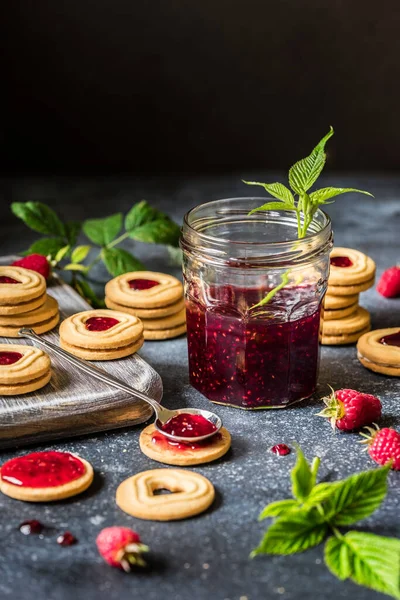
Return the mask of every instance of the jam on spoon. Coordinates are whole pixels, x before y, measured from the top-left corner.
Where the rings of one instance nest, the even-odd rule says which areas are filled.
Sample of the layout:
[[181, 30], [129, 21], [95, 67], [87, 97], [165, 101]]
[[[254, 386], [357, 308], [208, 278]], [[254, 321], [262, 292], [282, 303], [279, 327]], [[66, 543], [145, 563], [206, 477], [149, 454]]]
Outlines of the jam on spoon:
[[7, 276], [0, 276], [0, 284], [15, 284], [22, 283], [19, 281], [14, 279], [14, 278]]
[[121, 321], [111, 317], [107, 317], [95, 316], [86, 320], [85, 325], [86, 329], [90, 331], [94, 331], [98, 332], [107, 330], [116, 325]]
[[45, 452], [35, 452], [9, 460], [2, 467], [0, 476], [2, 480], [20, 487], [28, 487], [39, 488], [54, 487], [62, 485], [78, 479], [84, 474], [86, 470], [85, 466], [80, 459], [69, 453], [54, 451], [49, 451]]
[[153, 280], [147, 279], [134, 279], [127, 282], [130, 288], [136, 291], [140, 291], [150, 289], [156, 286], [160, 285], [159, 282]]
[[337, 267], [341, 267], [344, 268], [353, 266], [353, 263], [349, 257], [345, 256], [336, 256], [330, 258], [330, 264]]
[[8, 351], [1, 351], [0, 354], [0, 365], [10, 365], [15, 363], [19, 361], [23, 356], [22, 354], [18, 352]]
[[395, 346], [400, 347], [400, 329], [399, 331], [389, 335], [382, 337], [378, 342], [384, 345]]
[[286, 444], [282, 443], [274, 445], [271, 449], [271, 451], [275, 454], [279, 456], [284, 456], [288, 455], [291, 451], [291, 450]]
[[197, 415], [188, 413], [181, 413], [169, 419], [166, 423], [164, 423], [160, 429], [168, 434], [183, 437], [199, 437], [212, 434], [217, 431], [217, 427], [210, 421], [201, 415]]

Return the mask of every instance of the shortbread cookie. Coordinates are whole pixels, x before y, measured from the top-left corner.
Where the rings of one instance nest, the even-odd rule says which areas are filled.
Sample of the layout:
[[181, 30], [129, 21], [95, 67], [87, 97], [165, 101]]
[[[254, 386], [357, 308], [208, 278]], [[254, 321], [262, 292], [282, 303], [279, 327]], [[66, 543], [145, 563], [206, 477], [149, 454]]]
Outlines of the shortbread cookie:
[[376, 278], [372, 278], [371, 280], [358, 284], [350, 285], [345, 285], [341, 286], [337, 285], [328, 285], [327, 292], [328, 290], [329, 295], [344, 296], [352, 296], [358, 294], [371, 288], [374, 284]]
[[105, 297], [105, 303], [108, 308], [131, 314], [140, 318], [141, 320], [146, 319], [156, 319], [176, 314], [180, 312], [185, 307], [184, 299], [182, 298], [178, 301], [164, 307], [151, 309], [137, 308], [125, 306], [112, 301], [109, 297]]
[[336, 296], [326, 293], [324, 301], [324, 305], [325, 309], [329, 310], [333, 310], [345, 308], [355, 304], [358, 304], [359, 300], [359, 294], [350, 295], [344, 296]]
[[141, 450], [145, 455], [154, 460], [166, 464], [180, 466], [191, 466], [211, 462], [225, 455], [228, 451], [231, 445], [231, 437], [228, 431], [223, 427], [212, 438], [195, 443], [188, 443], [176, 442], [167, 438], [155, 428], [153, 423], [144, 429], [141, 433], [139, 441]]
[[184, 324], [173, 328], [161, 330], [147, 330], [145, 329], [143, 334], [145, 340], [160, 340], [171, 339], [180, 336], [186, 332], [186, 322]]
[[144, 328], [144, 330], [158, 330], [171, 329], [185, 324], [186, 320], [186, 312], [184, 308], [176, 314], [164, 317], [153, 319], [145, 318], [147, 319], [141, 318]]
[[334, 309], [330, 310], [324, 309], [323, 317], [325, 321], [326, 320], [341, 319], [352, 315], [356, 312], [358, 307], [358, 303], [349, 306], [345, 308]]
[[34, 271], [20, 267], [6, 266], [0, 266], [0, 315], [6, 315], [17, 314], [33, 310], [45, 302], [46, 282], [43, 276]]
[[358, 339], [357, 350], [358, 359], [365, 367], [375, 372], [391, 376], [396, 376], [400, 377], [400, 327], [395, 327], [370, 331]]
[[59, 323], [59, 311], [57, 301], [52, 297], [47, 295], [45, 303], [40, 307], [34, 310], [16, 315], [0, 315], [0, 336], [11, 337], [18, 337], [18, 333], [21, 327], [31, 327], [37, 334], [41, 334], [51, 330]]
[[368, 311], [362, 307], [358, 307], [357, 311], [351, 316], [340, 319], [324, 321], [322, 325], [322, 344], [327, 345], [342, 345], [356, 342], [360, 336], [370, 330], [370, 316]]
[[18, 500], [30, 502], [46, 502], [59, 500], [79, 494], [88, 488], [92, 482], [94, 474], [92, 466], [85, 460], [73, 454], [55, 451], [35, 452], [9, 460], [2, 465], [0, 473], [0, 491], [4, 494]]
[[31, 392], [40, 388], [47, 384], [51, 376], [51, 364], [49, 356], [43, 351], [35, 347], [19, 344], [0, 344], [0, 395], [16, 395]]
[[161, 273], [145, 271], [139, 271], [122, 274], [108, 282], [105, 287], [106, 297], [113, 302], [128, 307], [148, 309], [152, 309], [167, 306], [180, 300], [183, 295], [183, 285], [179, 280], [172, 276]]
[[108, 310], [90, 310], [75, 314], [63, 321], [60, 327], [60, 343], [61, 347], [81, 358], [92, 360], [109, 360], [127, 356], [137, 351], [143, 343], [143, 325], [137, 317], [125, 313]]
[[330, 255], [330, 273], [328, 281], [328, 286], [353, 286], [368, 282], [374, 281], [376, 268], [375, 263], [372, 259], [360, 251], [349, 248], [334, 247]]
[[[184, 519], [198, 514], [206, 510], [212, 503], [215, 497], [215, 491], [211, 482], [201, 475], [191, 471], [179, 469], [165, 469], [151, 470], [139, 473], [125, 480], [118, 488], [116, 494], [116, 503], [123, 511], [135, 517], [146, 520], [167, 521]], [[154, 491], [164, 489], [173, 493], [156, 495]]]

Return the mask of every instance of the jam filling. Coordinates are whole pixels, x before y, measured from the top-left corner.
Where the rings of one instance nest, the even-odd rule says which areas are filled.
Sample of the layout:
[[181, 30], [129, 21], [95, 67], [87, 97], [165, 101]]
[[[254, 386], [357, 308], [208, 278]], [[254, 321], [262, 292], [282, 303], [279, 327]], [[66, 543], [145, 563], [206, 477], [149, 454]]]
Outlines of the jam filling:
[[280, 290], [266, 306], [251, 308], [263, 299], [270, 289], [263, 287], [210, 286], [199, 291], [190, 281], [186, 305], [190, 384], [213, 402], [250, 409], [286, 405], [308, 397], [315, 391], [319, 359], [319, 337], [321, 302], [315, 286], [300, 286]]
[[344, 268], [353, 266], [353, 263], [349, 257], [345, 256], [336, 256], [330, 258], [330, 264], [337, 267], [341, 267]]
[[19, 361], [23, 356], [22, 354], [18, 352], [8, 351], [1, 351], [0, 354], [0, 365], [10, 365], [15, 363]]
[[160, 283], [156, 281], [148, 279], [134, 279], [127, 282], [130, 288], [136, 291], [140, 291], [150, 289], [156, 286], [160, 285]]
[[14, 279], [14, 278], [7, 276], [0, 276], [0, 284], [15, 284], [22, 283], [19, 281]]
[[40, 521], [36, 520], [29, 520], [22, 522], [19, 526], [19, 531], [25, 535], [39, 534], [43, 532], [44, 526]]
[[279, 456], [284, 456], [288, 455], [291, 451], [291, 450], [286, 444], [282, 443], [274, 445], [271, 449], [271, 451], [275, 454]]
[[152, 443], [161, 448], [162, 449], [171, 449], [184, 452], [190, 450], [198, 450], [206, 448], [214, 444], [216, 440], [221, 438], [221, 435], [218, 433], [214, 436], [205, 440], [202, 440], [198, 442], [184, 442], [171, 440], [166, 437], [159, 432], [155, 432], [152, 436]]
[[86, 329], [90, 331], [105, 331], [118, 324], [120, 321], [114, 318], [110, 317], [105, 317], [96, 316], [88, 318], [85, 324]]
[[200, 415], [195, 415], [188, 413], [181, 413], [168, 420], [161, 428], [164, 431], [169, 434], [184, 437], [198, 437], [211, 434], [217, 431], [217, 427], [212, 422]]
[[59, 545], [64, 546], [70, 546], [76, 543], [77, 543], [77, 539], [68, 530], [64, 533], [59, 535], [56, 540]]
[[400, 329], [399, 331], [389, 335], [382, 337], [379, 341], [380, 344], [386, 345], [400, 347]]
[[49, 451], [45, 452], [35, 452], [9, 460], [1, 468], [1, 479], [9, 483], [22, 487], [43, 488], [60, 486], [80, 478], [85, 472], [85, 466], [80, 459], [66, 452]]

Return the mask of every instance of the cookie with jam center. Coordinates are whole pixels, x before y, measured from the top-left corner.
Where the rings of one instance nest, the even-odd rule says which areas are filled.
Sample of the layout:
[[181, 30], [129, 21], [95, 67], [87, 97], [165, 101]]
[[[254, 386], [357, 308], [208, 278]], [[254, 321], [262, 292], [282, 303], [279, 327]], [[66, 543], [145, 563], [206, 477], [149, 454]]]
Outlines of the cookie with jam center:
[[360, 337], [357, 344], [357, 356], [362, 365], [368, 369], [381, 374], [400, 377], [400, 326], [398, 327], [373, 330]]
[[51, 295], [46, 295], [46, 299], [43, 305], [26, 313], [22, 313], [15, 315], [0, 315], [0, 336], [9, 337], [19, 337], [18, 333], [21, 327], [28, 327], [33, 329], [37, 334], [41, 334], [51, 330], [59, 323], [59, 310], [57, 301]]
[[119, 305], [135, 308], [144, 309], [152, 309], [165, 307], [175, 303], [182, 299], [183, 293], [183, 285], [178, 279], [170, 275], [157, 272], [141, 271], [123, 274], [111, 280], [107, 283], [105, 288], [106, 298]]
[[50, 359], [46, 352], [35, 347], [19, 344], [0, 344], [0, 395], [7, 396], [11, 396], [28, 393], [41, 388], [49, 382], [51, 377], [51, 364]]
[[8, 266], [0, 266], [0, 315], [9, 315], [25, 313], [35, 309], [44, 304], [46, 297], [46, 281], [42, 275], [34, 271], [20, 267]]

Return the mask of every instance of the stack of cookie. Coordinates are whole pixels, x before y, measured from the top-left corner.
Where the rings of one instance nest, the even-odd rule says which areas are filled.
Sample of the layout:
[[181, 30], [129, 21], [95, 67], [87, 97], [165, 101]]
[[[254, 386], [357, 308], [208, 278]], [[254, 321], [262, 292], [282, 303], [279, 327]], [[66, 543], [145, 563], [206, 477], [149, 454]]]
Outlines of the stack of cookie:
[[322, 329], [322, 345], [343, 345], [357, 342], [361, 335], [369, 331], [371, 327], [369, 311], [359, 306], [359, 294], [373, 286], [375, 279], [375, 264], [373, 260], [361, 252], [353, 249], [339, 247], [333, 249], [330, 258], [330, 273], [325, 301]]
[[44, 333], [54, 328], [59, 323], [59, 312], [57, 300], [46, 294], [46, 282], [43, 276], [34, 271], [20, 267], [8, 266], [0, 266], [0, 336], [11, 337], [18, 337], [18, 332], [21, 327], [30, 327], [38, 334]]
[[35, 347], [16, 344], [0, 344], [0, 395], [16, 395], [29, 393], [41, 388], [47, 384], [51, 377], [51, 365], [49, 356], [43, 351]]
[[110, 360], [123, 358], [133, 354], [139, 350], [144, 342], [142, 322], [136, 317], [125, 313], [109, 310], [88, 310], [73, 315], [64, 320], [60, 327], [60, 346], [72, 354], [85, 360]]
[[183, 296], [183, 287], [181, 282], [174, 277], [163, 273], [141, 271], [127, 273], [119, 276], [108, 282], [105, 289], [106, 294], [105, 301], [107, 307], [139, 317], [143, 324], [144, 330], [144, 338], [148, 340], [157, 340], [174, 338], [186, 332], [186, 320]]

